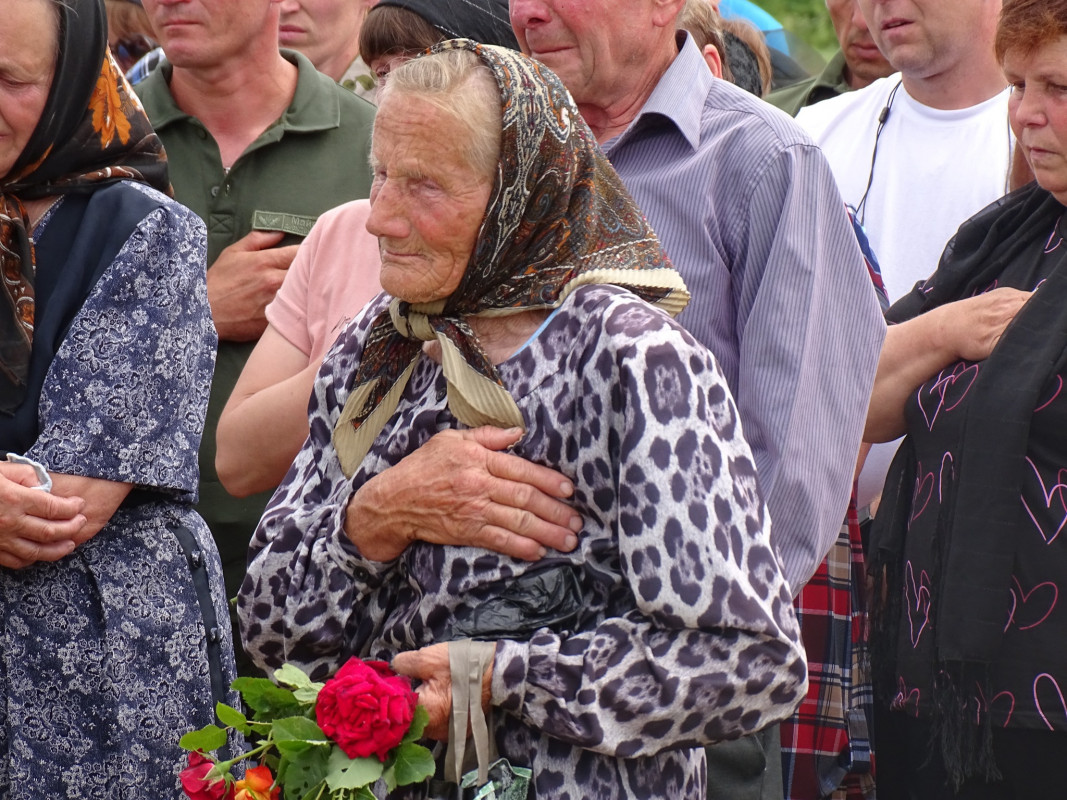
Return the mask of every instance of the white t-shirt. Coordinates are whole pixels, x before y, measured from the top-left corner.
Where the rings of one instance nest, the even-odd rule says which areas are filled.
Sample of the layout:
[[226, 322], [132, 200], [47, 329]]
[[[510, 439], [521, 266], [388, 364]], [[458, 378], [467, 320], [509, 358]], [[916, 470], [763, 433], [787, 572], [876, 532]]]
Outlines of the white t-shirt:
[[[803, 108], [795, 119], [823, 149], [846, 203], [858, 207], [871, 177], [871, 186], [863, 212], [863, 223], [876, 255], [891, 302], [898, 299], [934, 272], [947, 242], [965, 220], [1007, 192], [1014, 139], [1007, 120], [1007, 89], [981, 104], [963, 109], [946, 111], [927, 107], [914, 100], [902, 85], [896, 93], [878, 142], [872, 177], [872, 159], [879, 116], [901, 78], [898, 73], [861, 89]], [[873, 447], [860, 478], [859, 501], [862, 508], [880, 493], [896, 443]]]

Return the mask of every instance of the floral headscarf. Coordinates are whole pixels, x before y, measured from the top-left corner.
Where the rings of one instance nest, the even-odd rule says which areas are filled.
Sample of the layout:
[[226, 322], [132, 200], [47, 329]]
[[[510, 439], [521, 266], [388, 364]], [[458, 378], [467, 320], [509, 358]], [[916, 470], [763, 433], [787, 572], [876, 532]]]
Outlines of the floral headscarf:
[[0, 268], [4, 285], [0, 295], [0, 412], [11, 413], [22, 401], [25, 394], [35, 317], [34, 284], [36, 271], [34, 250], [28, 234], [29, 221], [22, 201], [78, 192], [89, 192], [99, 186], [124, 179], [141, 181], [169, 193], [169, 185], [162, 147], [140, 105], [107, 50], [106, 18], [102, 0], [67, 0], [56, 4], [60, 15], [59, 46], [53, 80], [43, 113], [27, 145], [7, 175], [0, 177]]
[[465, 318], [502, 315], [559, 307], [571, 292], [585, 284], [617, 284], [674, 315], [682, 310], [690, 298], [683, 282], [661, 249], [658, 239], [608, 162], [561, 81], [549, 69], [513, 50], [455, 39], [433, 47], [430, 54], [458, 48], [475, 52], [494, 74], [503, 105], [500, 153], [490, 200], [465, 273], [457, 289], [446, 299], [427, 304], [410, 304], [394, 299], [370, 329], [351, 393], [333, 434], [343, 469], [351, 476], [393, 413], [426, 340], [436, 339], [442, 346], [442, 368], [448, 384], [448, 405], [459, 421], [469, 426], [526, 427], [520, 411]]

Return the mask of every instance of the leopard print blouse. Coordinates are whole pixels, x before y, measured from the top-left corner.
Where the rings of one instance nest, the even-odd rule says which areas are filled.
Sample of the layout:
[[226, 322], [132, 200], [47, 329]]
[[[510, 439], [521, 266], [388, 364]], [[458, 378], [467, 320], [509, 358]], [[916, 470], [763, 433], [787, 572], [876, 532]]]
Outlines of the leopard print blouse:
[[441, 368], [429, 358], [421, 358], [396, 412], [351, 481], [342, 475], [330, 438], [358, 364], [365, 330], [385, 303], [381, 297], [358, 317], [334, 346], [319, 374], [310, 408], [311, 435], [273, 499], [254, 537], [239, 607], [245, 645], [257, 664], [269, 669], [289, 660], [322, 679], [352, 654], [379, 659], [453, 638], [456, 620], [531, 569], [567, 563], [577, 569], [583, 602], [576, 619], [517, 639], [498, 639], [492, 682], [494, 732], [501, 755], [534, 771], [533, 795], [546, 798], [628, 797], [705, 798], [704, 744], [749, 733], [789, 715], [806, 691], [806, 667], [788, 587], [768, 540], [769, 521], [733, 400], [714, 358], [669, 317], [617, 287], [597, 286], [577, 290], [520, 351], [498, 367], [527, 421], [527, 433], [513, 452], [566, 474], [576, 485], [573, 504], [585, 519], [579, 547], [570, 553], [551, 552], [534, 565], [482, 549], [415, 542], [394, 562], [365, 560], [343, 533], [346, 504], [357, 486], [401, 460], [439, 431], [459, 426], [447, 408]]

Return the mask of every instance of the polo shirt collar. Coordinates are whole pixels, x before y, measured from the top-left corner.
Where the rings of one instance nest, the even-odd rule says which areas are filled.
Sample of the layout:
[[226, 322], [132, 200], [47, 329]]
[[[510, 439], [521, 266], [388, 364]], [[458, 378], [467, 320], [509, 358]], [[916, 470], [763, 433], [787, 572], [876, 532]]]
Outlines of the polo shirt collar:
[[[293, 99], [280, 120], [280, 132], [311, 132], [339, 128], [341, 116], [336, 84], [332, 80], [321, 75], [304, 55], [295, 51], [282, 50], [281, 55], [298, 67], [298, 80]], [[195, 119], [177, 105], [169, 89], [169, 84], [174, 67], [165, 60], [143, 80], [142, 101], [145, 108], [157, 131], [176, 121]]]

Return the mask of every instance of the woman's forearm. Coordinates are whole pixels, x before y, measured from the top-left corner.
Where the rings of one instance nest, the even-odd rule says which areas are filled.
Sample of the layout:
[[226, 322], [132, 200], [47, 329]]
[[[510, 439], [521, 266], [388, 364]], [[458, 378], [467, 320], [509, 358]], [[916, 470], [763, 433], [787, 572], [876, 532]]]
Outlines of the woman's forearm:
[[85, 501], [81, 512], [86, 518], [86, 524], [74, 539], [79, 545], [98, 533], [108, 522], [131, 491], [133, 484], [101, 479], [55, 473], [50, 473], [53, 481], [52, 493], [62, 498], [79, 497]]
[[864, 436], [865, 442], [883, 442], [895, 439], [904, 434], [906, 427], [904, 409], [907, 399], [923, 382], [958, 358], [954, 348], [943, 338], [942, 327], [945, 307], [940, 307], [906, 322], [889, 326], [882, 348], [870, 402]]
[[890, 441], [906, 433], [904, 407], [908, 397], [923, 383], [945, 367], [959, 360], [981, 361], [989, 356], [1004, 331], [1033, 293], [1003, 287], [972, 297], [938, 306], [910, 320], [889, 327], [882, 349], [869, 408], [864, 440], [870, 442]]
[[245, 367], [220, 417], [217, 430], [216, 468], [222, 483], [231, 494], [240, 497], [275, 488], [281, 481], [308, 434], [308, 403], [320, 363], [318, 359], [309, 362], [307, 356], [291, 344], [269, 326]]

